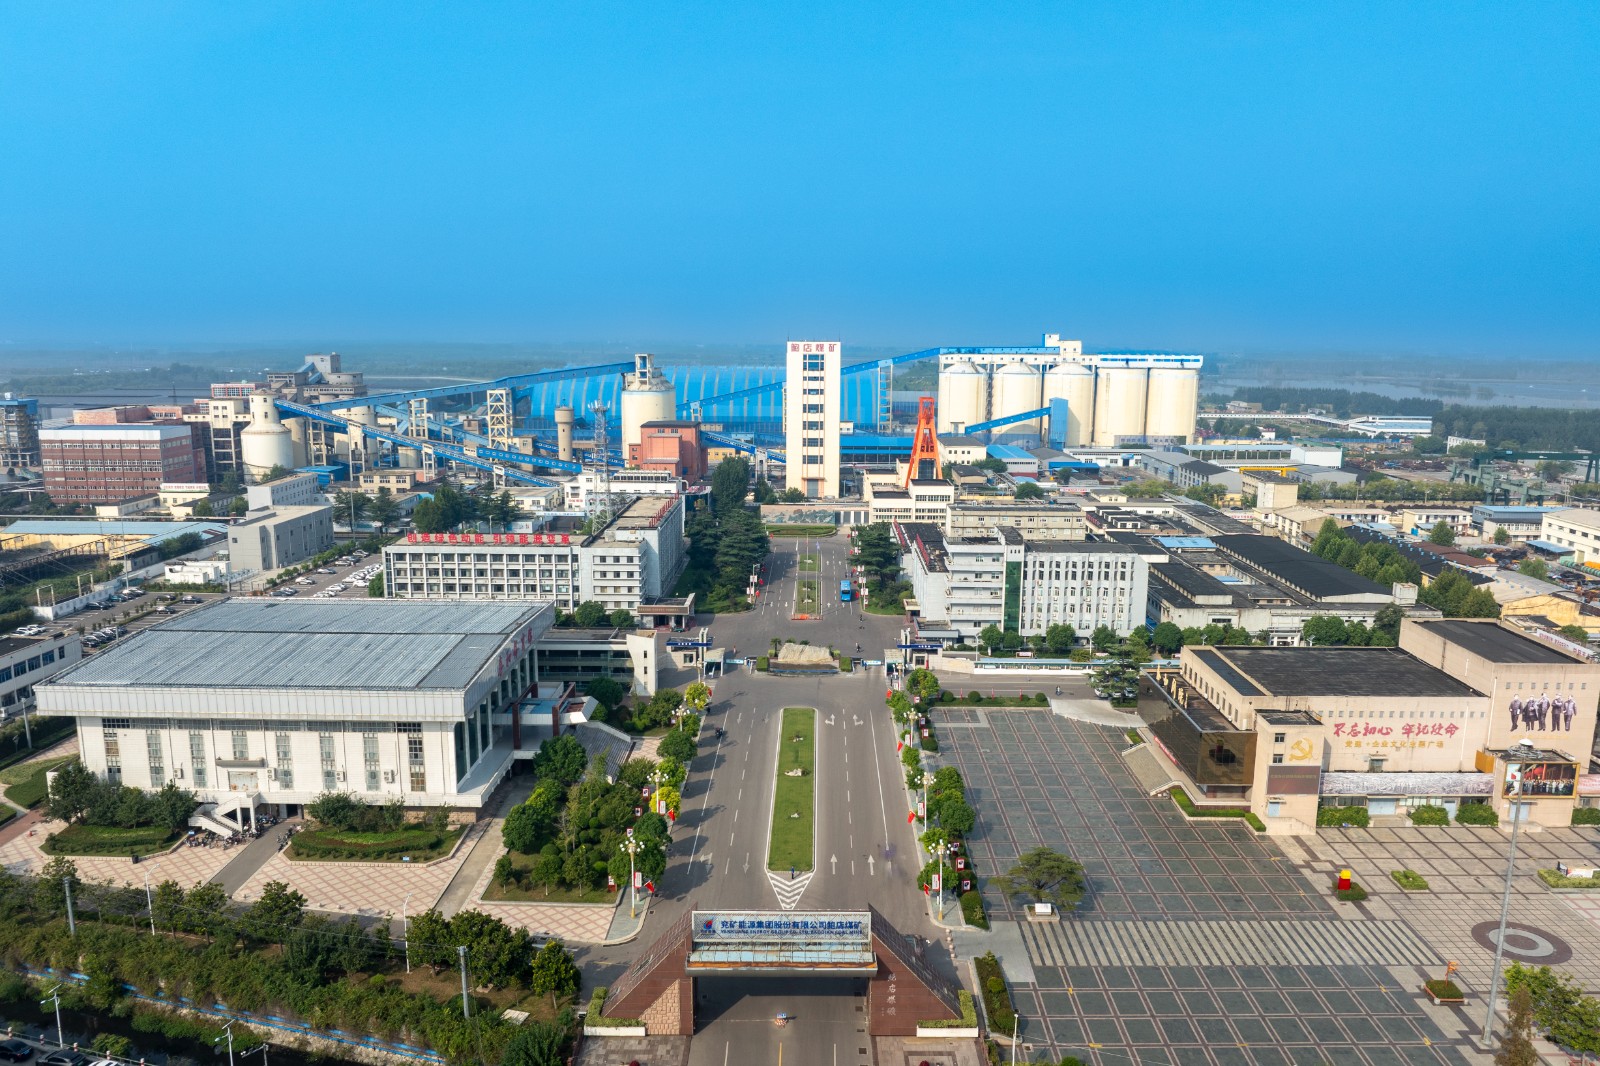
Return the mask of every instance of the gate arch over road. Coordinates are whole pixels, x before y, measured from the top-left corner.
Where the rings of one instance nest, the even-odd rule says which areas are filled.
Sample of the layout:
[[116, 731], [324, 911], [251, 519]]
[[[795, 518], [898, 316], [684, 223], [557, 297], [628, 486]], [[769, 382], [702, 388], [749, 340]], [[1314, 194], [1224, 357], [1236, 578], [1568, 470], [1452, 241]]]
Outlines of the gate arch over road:
[[811, 977], [868, 977], [868, 1033], [874, 1036], [915, 1036], [919, 1021], [960, 1018], [959, 987], [932, 967], [882, 914], [870, 907], [863, 911], [831, 912], [785, 911], [688, 911], [630, 965], [608, 994], [604, 1007], [608, 1016], [638, 1018], [652, 1035], [693, 1035], [694, 1029], [695, 982], [698, 977], [740, 975]]

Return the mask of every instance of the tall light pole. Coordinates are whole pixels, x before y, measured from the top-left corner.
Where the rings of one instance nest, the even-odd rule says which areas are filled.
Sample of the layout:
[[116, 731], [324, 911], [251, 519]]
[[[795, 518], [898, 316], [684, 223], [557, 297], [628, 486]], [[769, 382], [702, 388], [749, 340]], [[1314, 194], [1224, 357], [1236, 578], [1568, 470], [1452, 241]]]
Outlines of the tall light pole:
[[635, 868], [635, 857], [640, 848], [639, 842], [633, 835], [633, 831], [631, 827], [627, 830], [627, 837], [623, 846], [629, 856], [630, 864], [629, 884], [630, 898], [630, 918], [636, 918], [637, 890], [635, 886], [636, 879]]
[[1486, 1046], [1492, 1035], [1493, 1022], [1502, 970], [1503, 954], [1515, 868], [1516, 848], [1521, 815], [1517, 800], [1521, 795], [1521, 778], [1513, 787], [1509, 779], [1509, 764], [1524, 763], [1535, 751], [1530, 740], [1524, 739], [1504, 753], [1504, 761], [1508, 764], [1506, 790], [1511, 795], [1508, 809], [1512, 822], [1495, 954], [1481, 1040]]
[[467, 949], [465, 945], [461, 945], [457, 948], [461, 974], [463, 1018], [470, 1021], [470, 1001], [468, 991], [467, 964]]
[[413, 893], [407, 892], [404, 898], [402, 906], [403, 940], [403, 946], [405, 953], [405, 961], [406, 973], [411, 973], [411, 966], [409, 956], [409, 929], [407, 909], [409, 901]]
[[234, 1042], [231, 1028], [234, 1022], [230, 1021], [223, 1026], [223, 1035], [213, 1039], [214, 1045], [222, 1043], [225, 1038], [227, 1044], [229, 1060], [229, 1066], [235, 1066], [234, 1049]]
[[53, 1001], [58, 1033], [58, 1046], [65, 1046], [60, 1010], [59, 988], [62, 986], [58, 983], [47, 994], [47, 998], [40, 1001], [41, 1008]]
[[268, 1059], [267, 1050], [270, 1045], [264, 1040], [258, 1047], [242, 1053], [241, 1058], [258, 1051], [262, 1054], [262, 1066], [266, 1066]]
[[150, 879], [150, 866], [159, 867], [160, 862], [158, 861], [152, 864], [147, 864], [144, 873], [147, 902], [147, 908], [149, 912], [151, 936], [156, 936], [156, 928], [154, 920], [153, 901]]

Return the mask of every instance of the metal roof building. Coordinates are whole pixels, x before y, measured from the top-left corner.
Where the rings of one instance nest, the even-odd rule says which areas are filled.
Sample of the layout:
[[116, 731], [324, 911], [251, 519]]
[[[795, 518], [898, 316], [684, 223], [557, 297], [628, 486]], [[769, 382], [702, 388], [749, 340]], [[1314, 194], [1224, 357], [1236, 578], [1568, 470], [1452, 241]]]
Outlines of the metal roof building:
[[425, 600], [296, 601], [263, 598], [222, 600], [183, 614], [88, 658], [36, 689], [40, 713], [77, 716], [81, 756], [90, 769], [128, 784], [155, 789], [171, 780], [223, 805], [299, 805], [326, 791], [350, 790], [375, 803], [399, 799], [408, 805], [477, 806], [512, 764], [516, 739], [511, 709], [537, 684], [534, 644], [556, 619], [553, 606], [543, 602], [445, 602]]

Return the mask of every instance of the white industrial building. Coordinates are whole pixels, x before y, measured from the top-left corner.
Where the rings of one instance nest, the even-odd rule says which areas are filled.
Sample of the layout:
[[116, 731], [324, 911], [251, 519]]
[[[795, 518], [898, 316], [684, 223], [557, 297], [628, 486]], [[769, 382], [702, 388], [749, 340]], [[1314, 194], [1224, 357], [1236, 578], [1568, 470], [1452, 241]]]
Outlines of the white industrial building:
[[837, 499], [840, 491], [840, 437], [842, 429], [841, 344], [835, 341], [789, 341], [787, 348], [783, 411], [786, 448], [785, 486], [799, 489], [809, 498]]
[[[967, 427], [1036, 410], [1063, 400], [1067, 424], [1054, 426], [1059, 445], [1069, 448], [1093, 445], [1107, 447], [1154, 442], [1182, 443], [1194, 440], [1201, 356], [1166, 354], [1084, 354], [1081, 342], [1047, 333], [1040, 347], [974, 349], [943, 354], [940, 359], [937, 429], [941, 434], [962, 433]], [[997, 428], [1000, 440], [1039, 438], [1043, 429], [1036, 418]]]
[[329, 504], [318, 506], [289, 506], [249, 511], [228, 528], [230, 569], [236, 572], [267, 571], [292, 566], [334, 547], [333, 509]]
[[1600, 511], [1581, 508], [1570, 508], [1546, 513], [1542, 516], [1539, 540], [1572, 552], [1574, 565], [1587, 565], [1593, 567], [1600, 563]]
[[[647, 352], [634, 355], [635, 369], [625, 375], [620, 396], [621, 418], [620, 451], [623, 458], [629, 455], [631, 446], [640, 444], [642, 439], [641, 427], [648, 422], [676, 420], [676, 394], [674, 385], [655, 365], [653, 356]], [[566, 427], [563, 447], [570, 449], [571, 423], [568, 419]], [[572, 459], [569, 451], [561, 458]]]
[[972, 644], [987, 625], [1029, 636], [1042, 635], [1052, 625], [1067, 624], [1085, 638], [1102, 624], [1125, 636], [1145, 621], [1149, 563], [1137, 547], [1111, 542], [1027, 540], [1014, 528], [1002, 527], [980, 536], [947, 536], [938, 526], [922, 523], [895, 524], [894, 532], [903, 550], [903, 566], [912, 583], [920, 629], [947, 629]]
[[457, 600], [549, 600], [570, 611], [586, 600], [598, 601], [609, 611], [626, 610], [636, 617], [682, 613], [668, 600], [687, 561], [683, 496], [644, 496], [631, 499], [598, 533], [561, 532], [489, 534], [412, 534], [384, 549], [385, 591], [388, 597]]
[[31, 711], [35, 703], [34, 687], [79, 660], [82, 655], [82, 645], [77, 632], [67, 632], [49, 636], [0, 636], [0, 722]]
[[538, 693], [535, 644], [555, 619], [551, 604], [529, 603], [235, 599], [216, 601], [133, 636], [64, 671], [35, 690], [40, 714], [76, 716], [80, 758], [94, 773], [131, 786], [153, 790], [173, 781], [244, 825], [256, 810], [306, 804], [326, 791], [351, 791], [370, 803], [399, 801], [408, 806], [479, 807], [512, 765], [522, 730], [511, 709]]

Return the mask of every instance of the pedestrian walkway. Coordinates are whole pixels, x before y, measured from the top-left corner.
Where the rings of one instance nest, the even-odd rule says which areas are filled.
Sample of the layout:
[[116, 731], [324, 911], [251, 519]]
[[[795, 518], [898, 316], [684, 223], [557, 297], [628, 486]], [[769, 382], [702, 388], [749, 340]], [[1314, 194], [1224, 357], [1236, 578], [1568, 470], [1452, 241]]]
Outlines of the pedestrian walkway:
[[[192, 848], [184, 846], [163, 854], [147, 857], [136, 864], [126, 857], [73, 857], [80, 880], [97, 883], [108, 882], [117, 885], [143, 883], [147, 875], [153, 884], [170, 879], [185, 887], [210, 880], [237, 852], [221, 848]], [[64, 823], [46, 820], [34, 812], [17, 819], [22, 825], [0, 845], [0, 867], [14, 874], [36, 875], [51, 858], [40, 847], [49, 834], [65, 828]]]
[[[435, 905], [461, 863], [463, 854], [472, 841], [470, 836], [451, 859], [431, 864], [290, 861], [286, 853], [272, 850], [267, 859], [231, 896], [237, 902], [250, 903], [260, 898], [266, 883], [283, 882], [304, 896], [308, 909], [367, 917], [408, 913], [414, 915]], [[482, 831], [474, 827], [468, 834], [479, 835]]]
[[1046, 924], [1023, 923], [1021, 932], [1036, 966], [1293, 966], [1313, 960], [1322, 965], [1442, 965], [1442, 958], [1402, 921], [1300, 921], [1292, 920], [1200, 921], [1087, 920]]
[[[281, 849], [284, 836], [288, 831], [288, 823], [268, 828], [256, 839], [248, 842], [245, 846], [231, 851], [232, 859], [210, 879], [214, 883], [221, 885], [230, 897], [247, 883], [256, 872]], [[292, 819], [293, 823], [298, 824], [299, 819]]]
[[530, 796], [537, 780], [531, 773], [509, 778], [499, 787], [486, 820], [480, 822], [483, 831], [463, 849], [464, 855], [451, 880], [438, 897], [437, 908], [447, 918], [462, 909], [474, 907], [482, 894], [481, 882], [485, 884], [494, 864], [505, 851], [502, 831], [506, 814]]

